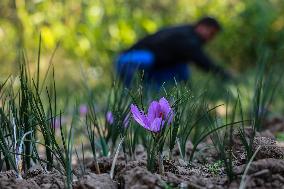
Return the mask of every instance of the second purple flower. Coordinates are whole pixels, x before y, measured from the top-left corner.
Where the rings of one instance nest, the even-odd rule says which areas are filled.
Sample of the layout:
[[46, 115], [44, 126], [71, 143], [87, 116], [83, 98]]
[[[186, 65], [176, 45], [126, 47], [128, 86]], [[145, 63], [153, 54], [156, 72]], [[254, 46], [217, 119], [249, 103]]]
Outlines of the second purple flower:
[[107, 123], [111, 125], [112, 123], [113, 125], [114, 119], [113, 115], [111, 111], [108, 111], [106, 114], [106, 121], [109, 122]]

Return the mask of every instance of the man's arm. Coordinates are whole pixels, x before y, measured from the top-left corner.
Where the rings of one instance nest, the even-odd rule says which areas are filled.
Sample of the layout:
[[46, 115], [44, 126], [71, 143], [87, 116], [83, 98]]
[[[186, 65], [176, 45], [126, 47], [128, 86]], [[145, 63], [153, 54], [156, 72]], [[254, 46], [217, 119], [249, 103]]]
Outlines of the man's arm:
[[226, 79], [230, 79], [231, 77], [231, 75], [225, 70], [220, 66], [219, 66], [212, 62], [212, 61], [203, 51], [200, 47], [195, 47], [197, 48], [192, 49], [190, 53], [190, 57], [193, 62], [194, 60], [194, 62], [197, 66], [201, 68], [205, 71], [211, 71], [218, 74], [223, 78]]

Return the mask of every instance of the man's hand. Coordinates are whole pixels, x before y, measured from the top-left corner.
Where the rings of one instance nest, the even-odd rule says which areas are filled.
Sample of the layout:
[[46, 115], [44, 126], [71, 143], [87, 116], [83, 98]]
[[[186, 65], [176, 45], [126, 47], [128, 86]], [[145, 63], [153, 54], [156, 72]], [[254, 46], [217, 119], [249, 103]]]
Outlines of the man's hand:
[[229, 81], [234, 82], [235, 80], [236, 82], [237, 76], [236, 72], [234, 72], [230, 70], [223, 70], [219, 72], [219, 74], [224, 81]]

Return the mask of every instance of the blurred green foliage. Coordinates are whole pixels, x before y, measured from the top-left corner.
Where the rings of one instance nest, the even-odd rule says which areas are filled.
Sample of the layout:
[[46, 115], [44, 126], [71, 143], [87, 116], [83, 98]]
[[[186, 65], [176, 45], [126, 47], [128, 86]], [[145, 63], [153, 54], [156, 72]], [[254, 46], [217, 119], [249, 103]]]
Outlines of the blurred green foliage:
[[283, 49], [284, 39], [284, 13], [284, 0], [197, 0], [162, 0], [156, 1], [148, 0], [32, 0], [0, 0], [0, 49], [1, 71], [1, 81], [9, 74], [18, 70], [17, 63], [19, 51], [23, 47], [32, 61], [36, 62], [36, 53], [38, 46], [39, 33], [42, 33], [43, 44], [42, 69], [45, 69], [50, 55], [60, 41], [60, 46], [54, 60], [60, 77], [70, 81], [80, 81], [78, 72], [82, 66], [87, 68], [87, 72], [94, 82], [110, 81], [109, 73], [112, 69], [112, 61], [117, 53], [148, 33], [154, 32], [161, 27], [178, 24], [194, 22], [203, 15], [210, 15], [219, 19], [225, 31], [208, 47], [209, 51], [218, 62], [229, 65], [236, 69], [243, 69], [256, 63], [260, 49], [271, 50], [271, 62], [278, 62], [284, 59]]

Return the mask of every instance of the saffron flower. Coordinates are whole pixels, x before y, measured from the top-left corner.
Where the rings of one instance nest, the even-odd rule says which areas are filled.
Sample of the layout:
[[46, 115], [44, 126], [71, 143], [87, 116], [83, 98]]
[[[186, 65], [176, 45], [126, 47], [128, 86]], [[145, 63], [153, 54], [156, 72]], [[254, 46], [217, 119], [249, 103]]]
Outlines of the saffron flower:
[[88, 112], [88, 106], [85, 104], [81, 104], [79, 108], [80, 117], [81, 116], [86, 116], [86, 115]]
[[114, 120], [114, 119], [113, 115], [111, 111], [108, 111], [106, 114], [106, 119], [107, 123], [111, 124], [109, 125], [113, 124]]
[[60, 121], [60, 117], [56, 117], [53, 123], [52, 123], [54, 128], [57, 129], [61, 128], [59, 127], [66, 124], [67, 124], [68, 121], [66, 117], [62, 116], [61, 119], [61, 124]]
[[54, 124], [54, 128], [60, 128], [60, 119], [59, 118], [55, 118]]
[[128, 128], [130, 121], [130, 112], [128, 112], [128, 113], [125, 118], [124, 117], [123, 124], [124, 128]]
[[139, 110], [137, 106], [132, 104], [131, 109], [132, 115], [136, 122], [138, 123], [144, 128], [152, 132], [156, 133], [160, 132], [163, 127], [164, 127], [165, 123], [169, 124], [172, 122], [173, 118], [173, 111], [170, 106], [169, 102], [163, 97], [158, 101], [152, 101], [148, 109], [148, 113], [147, 115], [141, 110]]

